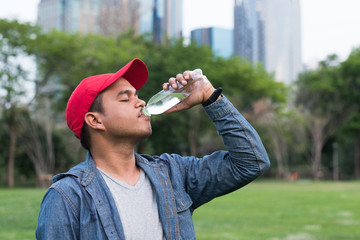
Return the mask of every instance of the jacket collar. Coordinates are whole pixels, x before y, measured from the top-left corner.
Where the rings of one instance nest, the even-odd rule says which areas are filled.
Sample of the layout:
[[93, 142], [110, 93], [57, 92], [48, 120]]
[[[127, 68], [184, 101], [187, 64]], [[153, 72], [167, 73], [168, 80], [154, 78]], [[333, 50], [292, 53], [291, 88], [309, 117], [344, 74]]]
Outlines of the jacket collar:
[[80, 181], [81, 185], [86, 186], [89, 184], [94, 177], [96, 172], [96, 166], [94, 161], [92, 157], [91, 156], [90, 152], [87, 152], [86, 160], [72, 168], [67, 172], [58, 174], [53, 177], [53, 183], [54, 183], [67, 176], [72, 176], [78, 178]]
[[[53, 183], [54, 183], [67, 176], [73, 176], [79, 179], [81, 184], [81, 185], [85, 186], [89, 185], [93, 178], [95, 177], [96, 173], [96, 166], [94, 161], [89, 151], [88, 151], [86, 156], [86, 160], [72, 168], [67, 172], [58, 174], [53, 177]], [[136, 163], [142, 168], [146, 168], [150, 166], [154, 167], [158, 164], [154, 164], [152, 160], [153, 160], [150, 156], [142, 155], [135, 153], [135, 155]]]

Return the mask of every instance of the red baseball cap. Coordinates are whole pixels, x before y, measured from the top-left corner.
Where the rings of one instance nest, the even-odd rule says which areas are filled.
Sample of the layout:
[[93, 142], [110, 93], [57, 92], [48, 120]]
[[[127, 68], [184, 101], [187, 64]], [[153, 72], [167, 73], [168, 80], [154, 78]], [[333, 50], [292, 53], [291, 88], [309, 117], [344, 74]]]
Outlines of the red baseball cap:
[[117, 80], [121, 77], [125, 78], [136, 90], [140, 89], [146, 82], [148, 78], [148, 70], [144, 62], [139, 59], [135, 58], [118, 71], [115, 73], [110, 73], [97, 75], [88, 77], [82, 80], [73, 92], [70, 97], [67, 104], [66, 113], [66, 118], [68, 127], [74, 132], [76, 136], [80, 139], [86, 113], [89, 111], [90, 107], [95, 99], [99, 93], [108, 87]]

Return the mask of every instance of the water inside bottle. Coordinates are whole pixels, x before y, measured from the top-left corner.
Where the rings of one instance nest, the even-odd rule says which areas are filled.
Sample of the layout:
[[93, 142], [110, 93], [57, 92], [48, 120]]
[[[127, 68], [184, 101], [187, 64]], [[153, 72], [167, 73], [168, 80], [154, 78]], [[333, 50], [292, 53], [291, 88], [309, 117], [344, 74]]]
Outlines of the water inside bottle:
[[188, 93], [168, 93], [164, 92], [156, 95], [152, 98], [151, 98], [146, 106], [143, 110], [144, 114], [148, 116], [153, 115], [155, 115], [163, 113], [180, 102], [184, 99], [190, 94]]

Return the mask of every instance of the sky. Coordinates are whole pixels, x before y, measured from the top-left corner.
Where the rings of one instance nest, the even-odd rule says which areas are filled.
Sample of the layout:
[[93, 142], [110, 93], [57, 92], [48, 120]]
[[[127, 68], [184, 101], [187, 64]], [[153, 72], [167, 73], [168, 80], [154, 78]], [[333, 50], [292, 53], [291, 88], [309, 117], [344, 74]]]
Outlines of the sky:
[[[303, 63], [310, 66], [315, 64], [319, 61], [325, 59], [327, 55], [335, 53], [339, 56], [341, 60], [345, 60], [353, 48], [360, 47], [360, 27], [358, 26], [360, 22], [360, 0], [300, 0], [301, 10], [302, 40], [302, 57]], [[234, 0], [183, 0], [183, 9], [184, 13], [183, 20], [183, 31], [185, 37], [189, 36], [192, 29], [207, 27], [220, 27], [229, 29], [233, 29], [233, 12]], [[41, 0], [0, 0], [0, 18], [18, 19], [22, 21], [36, 22], [37, 5]]]

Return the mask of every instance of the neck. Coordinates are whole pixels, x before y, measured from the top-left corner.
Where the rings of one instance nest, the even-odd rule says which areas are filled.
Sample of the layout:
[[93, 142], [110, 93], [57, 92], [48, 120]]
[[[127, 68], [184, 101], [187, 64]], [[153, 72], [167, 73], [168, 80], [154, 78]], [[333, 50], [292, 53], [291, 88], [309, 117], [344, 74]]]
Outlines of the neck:
[[91, 148], [90, 152], [94, 160], [96, 166], [111, 176], [122, 181], [127, 183], [131, 185], [135, 185], [140, 175], [140, 171], [136, 165], [135, 158], [134, 145], [130, 144], [121, 144], [116, 145], [106, 144], [96, 144], [96, 146]]

